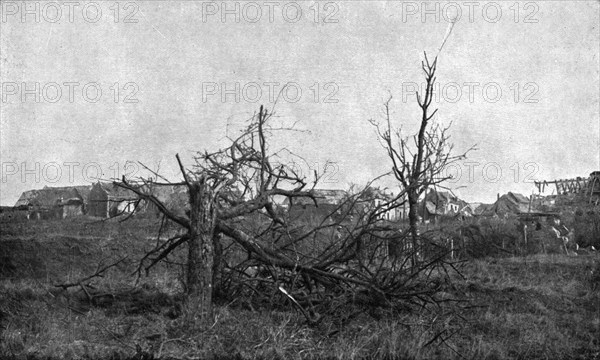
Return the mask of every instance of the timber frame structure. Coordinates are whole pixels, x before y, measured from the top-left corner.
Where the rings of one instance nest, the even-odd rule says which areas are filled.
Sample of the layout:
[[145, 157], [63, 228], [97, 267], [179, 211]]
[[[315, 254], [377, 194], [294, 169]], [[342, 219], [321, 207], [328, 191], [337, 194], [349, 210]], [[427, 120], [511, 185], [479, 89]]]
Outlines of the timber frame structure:
[[537, 188], [539, 193], [544, 192], [547, 186], [555, 185], [557, 195], [572, 193], [570, 194], [581, 194], [588, 195], [591, 201], [593, 195], [600, 195], [600, 171], [593, 171], [588, 178], [584, 178], [578, 177], [574, 179], [564, 179], [548, 181], [535, 181], [534, 183]]

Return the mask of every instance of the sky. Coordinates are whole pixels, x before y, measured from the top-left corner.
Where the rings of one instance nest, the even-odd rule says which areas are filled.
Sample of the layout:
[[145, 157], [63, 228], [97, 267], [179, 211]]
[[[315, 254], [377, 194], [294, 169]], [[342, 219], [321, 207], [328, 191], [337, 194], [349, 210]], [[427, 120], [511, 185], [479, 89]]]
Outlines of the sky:
[[[436, 95], [432, 104], [439, 109], [435, 121], [447, 126], [457, 155], [476, 145], [467, 158], [446, 170], [455, 178], [444, 185], [468, 202], [493, 202], [497, 195], [512, 191], [528, 195], [536, 190], [532, 181], [588, 176], [591, 171], [600, 170], [600, 7], [598, 1], [413, 2], [409, 1], [274, 1], [270, 2], [152, 1], [19, 2], [2, 1], [0, 12], [0, 172], [0, 205], [12, 206], [23, 191], [48, 186], [80, 185], [124, 175], [132, 178], [147, 175], [141, 163], [174, 181], [179, 181], [175, 153], [191, 166], [194, 151], [214, 150], [227, 145], [227, 137], [235, 135], [261, 104], [274, 111], [280, 123], [294, 124], [299, 131], [275, 133], [271, 149], [286, 148], [304, 158], [296, 167], [310, 178], [316, 168], [322, 176], [321, 188], [346, 189], [351, 184], [362, 184], [390, 170], [390, 163], [369, 120], [382, 121], [382, 105], [391, 96], [392, 123], [409, 135], [416, 131], [420, 117], [415, 91], [424, 85], [421, 63], [425, 51], [431, 59], [439, 54]], [[380, 184], [396, 192], [399, 184], [387, 177]], [[441, 52], [439, 48], [453, 21], [454, 25]]]

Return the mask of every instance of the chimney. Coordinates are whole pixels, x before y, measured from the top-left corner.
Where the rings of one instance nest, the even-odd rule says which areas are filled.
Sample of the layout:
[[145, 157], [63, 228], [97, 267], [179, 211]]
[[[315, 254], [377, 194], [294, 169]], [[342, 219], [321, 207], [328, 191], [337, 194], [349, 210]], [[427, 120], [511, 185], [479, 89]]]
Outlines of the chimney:
[[497, 200], [499, 200], [500, 196], [498, 192], [497, 195]]

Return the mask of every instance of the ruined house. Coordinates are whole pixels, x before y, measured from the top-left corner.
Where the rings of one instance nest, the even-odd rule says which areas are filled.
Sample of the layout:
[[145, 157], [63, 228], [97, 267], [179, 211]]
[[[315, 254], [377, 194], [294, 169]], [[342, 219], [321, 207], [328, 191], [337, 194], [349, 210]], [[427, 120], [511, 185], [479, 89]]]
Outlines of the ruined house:
[[443, 191], [436, 191], [431, 189], [424, 198], [419, 207], [420, 208], [419, 212], [424, 222], [435, 222], [444, 217], [468, 217], [473, 216], [474, 211], [470, 205], [449, 192]]
[[490, 210], [493, 206], [493, 204], [477, 203], [474, 203], [470, 204], [473, 211], [473, 216], [480, 216], [484, 215], [489, 212], [490, 212]]
[[93, 184], [89, 194], [88, 207], [88, 215], [98, 217], [106, 218], [113, 217], [124, 214], [129, 214], [136, 210], [136, 204], [138, 201], [138, 196], [132, 191], [123, 188], [111, 183], [96, 182], [98, 183]]
[[388, 193], [379, 189], [374, 189], [372, 200], [372, 206], [376, 207], [383, 206], [383, 210], [379, 216], [380, 219], [391, 221], [401, 221], [408, 220], [409, 207], [406, 195], [396, 201], [393, 193]]
[[15, 209], [27, 210], [30, 205], [31, 207], [33, 199], [38, 195], [39, 190], [28, 190], [24, 192], [23, 192], [17, 201], [14, 206]]
[[[112, 183], [105, 183], [99, 182], [93, 185], [90, 195], [90, 210], [89, 215], [100, 217], [114, 217], [119, 215], [130, 214], [134, 212], [139, 215], [154, 218], [160, 217], [162, 213], [155, 204], [149, 201], [140, 199], [136, 193], [130, 190], [123, 188]], [[189, 208], [189, 198], [187, 186], [176, 184], [162, 185], [148, 183], [139, 185], [139, 191], [145, 194], [152, 195], [157, 199], [169, 210], [173, 213], [179, 216], [185, 216]]]
[[18, 209], [27, 210], [29, 219], [59, 219], [80, 216], [86, 213], [87, 200], [90, 188], [89, 186], [57, 187], [51, 187], [45, 186], [44, 189], [24, 191], [14, 206]]
[[503, 217], [522, 214], [534, 211], [530, 202], [529, 198], [528, 198], [521, 194], [510, 192], [498, 197], [497, 201], [483, 213], [483, 215], [490, 216], [496, 216]]

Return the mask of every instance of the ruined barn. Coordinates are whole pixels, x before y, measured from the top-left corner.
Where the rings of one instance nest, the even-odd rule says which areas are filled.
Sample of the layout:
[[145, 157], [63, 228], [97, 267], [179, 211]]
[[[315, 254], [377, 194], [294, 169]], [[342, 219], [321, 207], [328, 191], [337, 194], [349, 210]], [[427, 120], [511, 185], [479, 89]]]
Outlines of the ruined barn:
[[473, 217], [474, 211], [468, 203], [460, 199], [451, 193], [446, 191], [438, 191], [431, 189], [425, 196], [420, 205], [420, 214], [425, 222], [436, 222], [445, 217]]
[[60, 219], [84, 215], [86, 211], [87, 195], [89, 192], [90, 186], [58, 187], [49, 187], [47, 186], [42, 189], [24, 191], [14, 206], [18, 209], [27, 210], [29, 219]]
[[106, 218], [113, 217], [126, 214], [130, 214], [136, 210], [136, 206], [138, 202], [138, 196], [133, 192], [118, 186], [112, 183], [98, 182], [91, 187], [88, 203], [88, 215], [97, 217]]
[[521, 194], [510, 192], [498, 197], [497, 201], [482, 214], [482, 215], [503, 217], [514, 216], [531, 212], [536, 210], [531, 203], [529, 198]]

